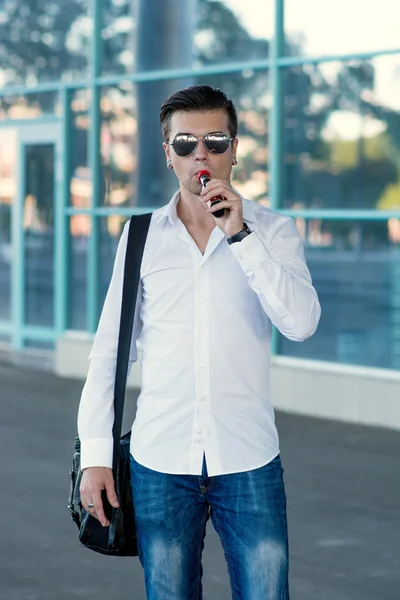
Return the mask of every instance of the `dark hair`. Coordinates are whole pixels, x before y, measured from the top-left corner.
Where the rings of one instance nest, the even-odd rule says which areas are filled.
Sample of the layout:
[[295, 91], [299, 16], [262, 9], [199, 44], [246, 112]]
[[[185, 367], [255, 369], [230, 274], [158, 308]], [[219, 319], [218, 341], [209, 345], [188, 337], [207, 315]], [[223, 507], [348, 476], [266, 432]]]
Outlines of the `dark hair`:
[[195, 85], [179, 90], [171, 95], [162, 105], [160, 113], [160, 121], [164, 140], [168, 141], [170, 130], [170, 123], [172, 115], [177, 111], [190, 112], [202, 112], [218, 110], [220, 109], [225, 110], [228, 116], [228, 124], [231, 137], [236, 137], [238, 128], [238, 122], [236, 110], [233, 103], [220, 89], [205, 85]]

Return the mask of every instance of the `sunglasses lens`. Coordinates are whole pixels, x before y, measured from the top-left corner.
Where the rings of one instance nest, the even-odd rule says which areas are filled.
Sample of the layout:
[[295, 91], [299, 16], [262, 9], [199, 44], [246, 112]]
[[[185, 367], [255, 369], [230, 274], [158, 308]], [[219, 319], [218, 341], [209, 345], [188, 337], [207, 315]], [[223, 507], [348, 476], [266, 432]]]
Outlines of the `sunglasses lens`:
[[207, 149], [210, 153], [217, 154], [222, 154], [228, 149], [229, 145], [229, 140], [226, 136], [216, 135], [210, 135], [204, 137], [204, 143]]
[[[229, 147], [230, 140], [226, 135], [216, 134], [205, 135], [203, 139], [204, 145], [209, 152], [215, 154], [223, 154]], [[190, 155], [195, 149], [198, 143], [198, 139], [194, 136], [188, 135], [184, 135], [180, 136], [177, 136], [172, 143], [173, 148], [177, 155], [182, 157]]]
[[197, 139], [192, 137], [186, 136], [181, 136], [183, 137], [178, 137], [173, 141], [172, 145], [175, 151], [178, 156], [187, 156], [193, 152], [197, 144]]

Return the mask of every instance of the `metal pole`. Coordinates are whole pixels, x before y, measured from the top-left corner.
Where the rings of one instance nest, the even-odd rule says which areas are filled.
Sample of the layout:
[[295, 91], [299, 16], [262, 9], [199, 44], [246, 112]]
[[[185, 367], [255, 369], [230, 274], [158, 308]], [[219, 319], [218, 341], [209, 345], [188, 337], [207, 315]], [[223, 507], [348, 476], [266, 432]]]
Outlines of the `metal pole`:
[[55, 254], [55, 318], [56, 340], [68, 326], [67, 320], [69, 300], [70, 279], [69, 250], [70, 239], [68, 233], [69, 217], [66, 212], [69, 204], [70, 176], [71, 176], [70, 159], [71, 127], [70, 94], [67, 88], [62, 89], [62, 99], [63, 115], [61, 144], [62, 166], [62, 184], [60, 196], [60, 203], [56, 202], [55, 213], [55, 241], [56, 245]]
[[[283, 95], [282, 72], [277, 60], [284, 55], [284, 41], [285, 37], [284, 26], [284, 0], [275, 0], [275, 4], [274, 37], [271, 46], [271, 64], [270, 77], [273, 101], [269, 121], [270, 134], [269, 151], [270, 189], [270, 205], [273, 210], [278, 210], [281, 204], [282, 196], [282, 184], [283, 150], [282, 142], [283, 132]], [[274, 326], [272, 332], [271, 351], [274, 356], [279, 353], [279, 334]]]
[[283, 95], [282, 72], [277, 60], [283, 56], [284, 50], [284, 0], [275, 0], [275, 17], [274, 38], [272, 42], [271, 55], [271, 66], [270, 77], [273, 101], [270, 116], [270, 153], [269, 162], [271, 177], [271, 185], [270, 192], [271, 208], [275, 210], [278, 209], [281, 203], [282, 183], [282, 167], [283, 163], [282, 148], [283, 120]]
[[[100, 101], [100, 89], [96, 83], [96, 79], [101, 73], [101, 9], [102, 3], [98, 0], [92, 0], [93, 38], [90, 69], [91, 75], [91, 101], [89, 114], [90, 118], [89, 141], [89, 163], [92, 180], [92, 209], [100, 204], [101, 178], [100, 135], [101, 122]], [[99, 220], [92, 215], [91, 222], [91, 232], [88, 245], [87, 280], [88, 284], [87, 293], [87, 330], [92, 333], [96, 331], [99, 314], [99, 254], [100, 250], [99, 235]]]

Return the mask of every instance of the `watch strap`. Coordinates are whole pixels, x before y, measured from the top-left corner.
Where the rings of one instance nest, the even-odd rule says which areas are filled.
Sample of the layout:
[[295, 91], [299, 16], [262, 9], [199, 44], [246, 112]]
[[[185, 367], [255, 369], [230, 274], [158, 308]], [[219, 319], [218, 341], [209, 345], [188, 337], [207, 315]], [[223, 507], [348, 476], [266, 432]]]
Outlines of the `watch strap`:
[[251, 231], [246, 223], [243, 224], [243, 229], [238, 232], [232, 236], [228, 238], [227, 239], [228, 244], [230, 245], [234, 243], [242, 241], [243, 239], [249, 235], [250, 235]]

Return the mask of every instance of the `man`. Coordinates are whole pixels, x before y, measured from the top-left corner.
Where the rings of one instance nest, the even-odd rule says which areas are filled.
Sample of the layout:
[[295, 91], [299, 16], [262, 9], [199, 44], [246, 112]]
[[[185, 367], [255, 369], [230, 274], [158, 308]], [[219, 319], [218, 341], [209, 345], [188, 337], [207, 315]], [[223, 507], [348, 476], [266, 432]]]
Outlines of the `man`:
[[[238, 119], [233, 103], [219, 90], [206, 86], [194, 86], [176, 92], [163, 103], [160, 116], [167, 166], [175, 171], [180, 188], [167, 205], [153, 213], [142, 262], [140, 288], [136, 305], [131, 360], [136, 361], [136, 339], [140, 340], [143, 352], [142, 385], [131, 440], [131, 476], [140, 559], [143, 566], [148, 600], [196, 600], [202, 598], [201, 577], [201, 554], [209, 515], [222, 543], [228, 566], [233, 598], [245, 600], [289, 600], [286, 502], [278, 440], [269, 390], [270, 343], [272, 323], [290, 340], [301, 341], [315, 333], [321, 310], [304, 258], [302, 246], [293, 220], [241, 197], [230, 184], [232, 166], [236, 165]], [[80, 405], [79, 430], [82, 447], [81, 504], [107, 526], [101, 499], [101, 489], [105, 489], [111, 505], [118, 506], [112, 474], [113, 391], [127, 226], [118, 247], [113, 274], [90, 358], [90, 366]], [[203, 190], [197, 177], [203, 169], [212, 177]], [[211, 207], [211, 199], [221, 196], [221, 202]], [[217, 218], [214, 213], [223, 209], [225, 215]]]

